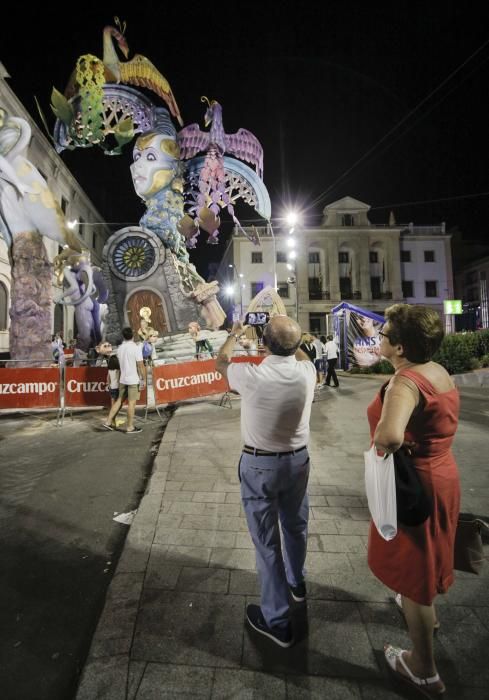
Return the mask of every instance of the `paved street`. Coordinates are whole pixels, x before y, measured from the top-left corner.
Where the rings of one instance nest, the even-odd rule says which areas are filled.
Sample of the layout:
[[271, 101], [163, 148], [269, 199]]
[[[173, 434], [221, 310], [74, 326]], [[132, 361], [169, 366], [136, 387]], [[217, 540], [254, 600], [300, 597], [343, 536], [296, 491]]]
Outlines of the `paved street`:
[[[407, 632], [391, 600], [391, 593], [372, 577], [365, 562], [368, 513], [364, 496], [362, 451], [369, 445], [365, 409], [380, 384], [378, 378], [343, 378], [340, 390], [324, 389], [313, 406], [311, 450], [312, 465], [309, 551], [307, 561], [309, 594], [307, 606], [294, 607], [294, 626], [300, 642], [291, 649], [283, 651], [244, 626], [245, 604], [259, 601], [254, 556], [239, 498], [237, 463], [240, 452], [239, 423], [239, 399], [233, 398], [232, 409], [219, 407], [214, 399], [179, 406], [166, 429], [149, 486], [129, 533], [111, 586], [77, 694], [77, 700], [181, 698], [325, 698], [377, 700], [410, 696], [389, 682], [382, 653], [384, 641], [407, 646]], [[461, 573], [448, 595], [439, 601], [441, 628], [435, 643], [439, 669], [448, 687], [447, 698], [487, 698], [489, 668], [485, 662], [489, 637], [489, 566], [481, 577]], [[455, 447], [463, 483], [463, 510], [489, 516], [489, 474], [487, 470], [487, 388], [463, 389], [462, 419]]]
[[55, 413], [5, 414], [0, 417], [0, 631], [0, 697], [4, 700], [65, 700], [73, 697], [80, 674], [128, 528], [112, 520], [116, 512], [126, 512], [137, 507], [146, 485], [162, 430], [160, 422], [147, 422], [141, 435], [129, 436], [100, 430], [101, 411], [89, 411], [66, 418], [62, 427], [56, 427]]

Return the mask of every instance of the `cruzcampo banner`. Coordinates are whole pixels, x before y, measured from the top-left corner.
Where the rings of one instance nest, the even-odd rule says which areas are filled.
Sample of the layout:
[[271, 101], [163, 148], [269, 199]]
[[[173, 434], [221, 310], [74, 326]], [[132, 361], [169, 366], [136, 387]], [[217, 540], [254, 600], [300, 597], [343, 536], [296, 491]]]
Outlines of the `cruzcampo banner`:
[[346, 314], [347, 326], [347, 347], [349, 366], [362, 368], [369, 367], [377, 363], [381, 359], [380, 352], [380, 337], [378, 333], [382, 326], [382, 323], [356, 311], [348, 310]]

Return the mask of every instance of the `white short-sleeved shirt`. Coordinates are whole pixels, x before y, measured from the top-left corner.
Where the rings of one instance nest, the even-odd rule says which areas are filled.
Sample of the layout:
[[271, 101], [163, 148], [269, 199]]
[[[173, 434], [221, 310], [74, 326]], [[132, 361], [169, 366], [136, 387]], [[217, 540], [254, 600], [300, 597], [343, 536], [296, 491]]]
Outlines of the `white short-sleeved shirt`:
[[325, 348], [325, 352], [327, 359], [333, 359], [338, 357], [338, 349], [337, 344], [333, 341], [328, 341], [326, 344]]
[[129, 385], [134, 385], [139, 384], [139, 376], [136, 362], [143, 362], [142, 351], [142, 346], [135, 343], [131, 340], [122, 343], [117, 352], [120, 368], [120, 384]]
[[294, 355], [285, 357], [270, 354], [259, 365], [244, 363], [230, 364], [228, 368], [228, 380], [230, 387], [241, 395], [241, 426], [242, 438], [245, 444], [260, 449], [279, 452], [297, 449], [308, 444], [309, 436], [309, 422], [316, 381], [316, 370], [312, 362], [304, 361], [297, 361]]
[[317, 338], [313, 340], [313, 343], [316, 349], [316, 358], [318, 359], [322, 357], [323, 345], [321, 341]]

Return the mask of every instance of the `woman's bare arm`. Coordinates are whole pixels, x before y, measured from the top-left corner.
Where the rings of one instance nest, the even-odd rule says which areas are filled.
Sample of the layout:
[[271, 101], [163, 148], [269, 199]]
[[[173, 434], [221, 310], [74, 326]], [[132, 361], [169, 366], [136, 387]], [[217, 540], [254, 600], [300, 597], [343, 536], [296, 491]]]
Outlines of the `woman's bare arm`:
[[374, 434], [374, 443], [377, 449], [381, 451], [391, 453], [399, 449], [404, 442], [405, 429], [412, 414], [419, 402], [419, 392], [415, 384], [407, 378], [395, 376], [391, 381], [385, 393], [381, 417]]

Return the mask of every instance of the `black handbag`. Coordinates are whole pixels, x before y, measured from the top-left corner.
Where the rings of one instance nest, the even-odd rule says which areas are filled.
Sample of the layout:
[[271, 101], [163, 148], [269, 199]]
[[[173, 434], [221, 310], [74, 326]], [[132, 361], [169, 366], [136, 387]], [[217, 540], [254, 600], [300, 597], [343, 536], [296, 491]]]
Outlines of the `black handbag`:
[[488, 558], [484, 552], [482, 538], [483, 530], [486, 537], [489, 533], [489, 525], [481, 519], [477, 518], [470, 514], [460, 513], [457, 525], [454, 547], [454, 569], [475, 574], [479, 574], [484, 561]]
[[403, 446], [393, 454], [395, 475], [397, 510], [397, 518], [399, 523], [406, 526], [417, 526], [421, 524], [431, 515], [433, 506], [431, 499], [426, 492], [416, 468], [412, 457], [407, 448]]

